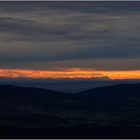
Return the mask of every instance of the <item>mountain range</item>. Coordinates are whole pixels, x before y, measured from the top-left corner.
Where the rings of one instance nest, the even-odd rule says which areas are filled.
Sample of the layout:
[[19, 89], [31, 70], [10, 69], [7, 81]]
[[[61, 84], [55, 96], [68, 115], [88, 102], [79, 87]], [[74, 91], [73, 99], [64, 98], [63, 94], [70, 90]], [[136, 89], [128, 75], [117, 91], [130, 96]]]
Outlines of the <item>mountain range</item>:
[[21, 87], [9, 85], [0, 85], [0, 138], [140, 138], [140, 133], [139, 135], [140, 127], [140, 83], [136, 84], [119, 84], [111, 86], [98, 87], [83, 91], [75, 94], [71, 94], [44, 89], [38, 88], [25, 87]]

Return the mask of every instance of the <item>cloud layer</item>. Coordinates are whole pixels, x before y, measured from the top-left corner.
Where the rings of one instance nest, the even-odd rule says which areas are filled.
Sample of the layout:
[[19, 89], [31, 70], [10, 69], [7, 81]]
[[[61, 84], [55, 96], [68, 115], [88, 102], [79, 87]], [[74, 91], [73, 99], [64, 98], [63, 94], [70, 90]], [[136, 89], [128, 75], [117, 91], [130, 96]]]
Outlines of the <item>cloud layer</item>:
[[67, 68], [71, 67], [88, 68], [92, 68], [102, 70], [139, 70], [140, 68], [139, 64], [140, 60], [140, 11], [140, 2], [0, 2], [0, 68], [14, 68], [37, 69], [52, 69]]

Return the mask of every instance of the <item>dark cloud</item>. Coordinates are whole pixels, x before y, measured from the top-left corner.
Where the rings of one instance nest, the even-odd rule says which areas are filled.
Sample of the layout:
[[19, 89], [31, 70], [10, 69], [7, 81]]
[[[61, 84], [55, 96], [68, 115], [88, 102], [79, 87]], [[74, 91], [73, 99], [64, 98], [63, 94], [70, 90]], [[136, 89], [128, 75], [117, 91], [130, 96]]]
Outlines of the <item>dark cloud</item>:
[[128, 2], [122, 1], [106, 1], [108, 2], [100, 1], [93, 1], [95, 2], [90, 1], [84, 2], [85, 1], [77, 2], [79, 1], [73, 2], [69, 2], [71, 1], [66, 2], [62, 1], [56, 2], [58, 1], [53, 2], [49, 1], [43, 2], [36, 1], [32, 2], [31, 1], [25, 2], [26, 1], [18, 2], [19, 1], [11, 2], [6, 2], [2, 1], [0, 6], [2, 10], [10, 12], [18, 12], [33, 11], [48, 8], [56, 9], [67, 10], [75, 11], [86, 12], [96, 12], [100, 13], [111, 12], [109, 11], [114, 12], [131, 11], [139, 11], [140, 9], [140, 2], [136, 1], [133, 2], [129, 1]]
[[16, 34], [18, 35], [17, 39], [14, 40], [21, 41], [19, 40], [36, 41], [48, 41], [49, 36], [53, 36], [54, 34], [54, 38], [56, 36], [67, 35], [68, 33], [68, 31], [66, 30], [53, 27], [49, 26], [48, 28], [48, 26], [41, 23], [38, 23], [34, 21], [30, 20], [25, 20], [14, 18], [0, 18], [0, 31], [10, 33]]
[[[24, 63], [23, 67], [27, 67], [29, 63], [36, 63], [40, 62], [45, 63], [52, 63], [50, 67], [54, 67], [52, 65], [57, 65], [63, 61], [67, 61], [69, 64], [69, 61], [73, 61], [73, 67], [79, 66], [83, 67], [79, 60], [86, 62], [90, 60], [101, 60], [112, 59], [113, 62], [115, 58], [116, 59], [127, 59], [127, 67], [129, 70], [129, 60], [134, 59], [140, 60], [140, 34], [139, 30], [140, 26], [140, 2], [0, 2], [0, 66], [6, 66], [5, 63], [9, 64], [9, 68], [13, 63], [17, 67], [22, 67], [20, 63]], [[79, 63], [74, 65], [74, 61], [77, 61], [78, 59]], [[139, 69], [137, 65], [132, 68], [135, 69]], [[63, 63], [63, 67], [67, 66], [66, 62]], [[113, 64], [110, 69], [116, 68]], [[91, 68], [95, 66], [91, 64]], [[40, 68], [44, 66], [40, 66]]]

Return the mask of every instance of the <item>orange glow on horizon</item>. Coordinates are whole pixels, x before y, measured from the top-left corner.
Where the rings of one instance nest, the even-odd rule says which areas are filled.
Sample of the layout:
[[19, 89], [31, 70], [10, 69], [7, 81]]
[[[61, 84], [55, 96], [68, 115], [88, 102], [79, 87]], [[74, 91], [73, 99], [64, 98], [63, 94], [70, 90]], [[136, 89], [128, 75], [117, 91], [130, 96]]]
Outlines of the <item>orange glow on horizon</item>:
[[14, 69], [0, 69], [0, 78], [26, 78], [39, 79], [51, 78], [55, 79], [62, 78], [95, 78], [108, 77], [110, 79], [140, 79], [140, 70], [133, 70], [119, 71], [115, 70], [117, 71], [97, 70], [87, 69], [71, 68], [73, 69], [56, 70], [32, 70]]

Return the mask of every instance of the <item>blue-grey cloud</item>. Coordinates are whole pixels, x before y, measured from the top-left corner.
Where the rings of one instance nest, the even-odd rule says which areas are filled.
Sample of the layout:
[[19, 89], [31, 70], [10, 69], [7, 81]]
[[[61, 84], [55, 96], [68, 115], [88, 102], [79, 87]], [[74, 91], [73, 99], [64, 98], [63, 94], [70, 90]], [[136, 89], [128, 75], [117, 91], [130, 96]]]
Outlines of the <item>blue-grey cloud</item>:
[[[41, 62], [44, 63], [52, 63], [51, 68], [54, 62], [54, 66], [64, 61], [79, 61], [79, 64], [72, 65], [73, 67], [78, 65], [80, 68], [80, 60], [83, 61], [93, 60], [97, 61], [97, 59], [105, 60], [112, 59], [113, 62], [115, 58], [116, 59], [127, 59], [127, 68], [129, 68], [129, 63], [128, 63], [131, 59], [135, 59], [140, 60], [140, 34], [139, 30], [140, 26], [140, 2], [0, 2], [0, 67], [6, 66], [8, 63], [10, 68], [12, 64], [15, 64], [15, 67], [23, 67], [19, 64], [23, 63], [28, 66], [28, 64]], [[139, 69], [139, 67], [132, 65], [135, 67], [132, 69]], [[65, 67], [67, 63], [63, 63], [63, 67]], [[114, 65], [111, 69], [117, 68]]]
[[98, 1], [90, 2], [92, 1], [84, 2], [85, 1], [77, 2], [72, 2], [68, 1], [68, 2], [61, 1], [57, 2], [58, 1], [54, 2], [49, 1], [45, 2], [36, 1], [32, 2], [31, 1], [25, 2], [26, 1], [19, 2], [17, 1], [13, 3], [14, 2], [6, 2], [2, 1], [0, 6], [2, 10], [10, 12], [21, 12], [37, 10], [46, 8], [61, 9], [75, 11], [92, 12], [97, 12], [101, 13], [108, 12], [114, 12], [131, 11], [139, 11], [139, 2], [137, 1], [133, 2], [129, 1], [128, 2], [122, 1], [121, 2], [117, 1], [112, 1], [114, 2], [108, 1], [109, 2], [101, 1], [96, 2]]

